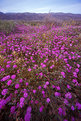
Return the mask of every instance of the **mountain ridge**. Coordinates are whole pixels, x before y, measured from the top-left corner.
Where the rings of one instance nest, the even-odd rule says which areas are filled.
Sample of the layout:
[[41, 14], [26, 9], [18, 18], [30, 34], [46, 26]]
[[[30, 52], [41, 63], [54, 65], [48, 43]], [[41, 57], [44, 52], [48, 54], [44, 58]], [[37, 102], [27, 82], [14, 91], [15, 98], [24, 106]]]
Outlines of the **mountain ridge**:
[[9, 12], [7, 13], [0, 12], [0, 19], [3, 20], [25, 20], [29, 21], [34, 20], [45, 20], [43, 19], [48, 18], [55, 19], [53, 18], [64, 20], [72, 19], [77, 20], [81, 20], [81, 14], [65, 13], [61, 12], [55, 13], [54, 12], [48, 13], [31, 13], [29, 12], [19, 13], [20, 12], [16, 13], [15, 12], [13, 13], [11, 12], [10, 14]]

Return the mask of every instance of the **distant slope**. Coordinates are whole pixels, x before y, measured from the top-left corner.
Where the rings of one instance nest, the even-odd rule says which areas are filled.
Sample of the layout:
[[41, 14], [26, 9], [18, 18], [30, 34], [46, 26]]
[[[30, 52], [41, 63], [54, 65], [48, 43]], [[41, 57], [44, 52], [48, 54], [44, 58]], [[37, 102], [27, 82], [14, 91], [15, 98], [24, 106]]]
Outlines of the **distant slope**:
[[77, 14], [65, 13], [50, 13], [50, 17], [49, 16], [49, 14], [47, 13], [27, 13], [29, 12], [23, 13], [4, 13], [0, 12], [0, 19], [3, 20], [25, 20], [29, 21], [32, 20], [30, 21], [35, 20], [43, 20], [48, 16], [50, 18], [51, 16], [52, 20], [54, 18], [64, 20], [72, 19], [77, 20], [81, 20], [81, 14]]

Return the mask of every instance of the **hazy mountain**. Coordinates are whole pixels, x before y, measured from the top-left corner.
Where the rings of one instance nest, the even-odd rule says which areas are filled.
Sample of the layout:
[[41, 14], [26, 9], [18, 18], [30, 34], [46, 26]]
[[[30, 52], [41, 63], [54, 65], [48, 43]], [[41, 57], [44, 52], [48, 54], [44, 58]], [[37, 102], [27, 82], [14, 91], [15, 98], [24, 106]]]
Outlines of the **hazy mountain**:
[[72, 19], [77, 20], [81, 20], [81, 14], [77, 14], [67, 13], [60, 13], [62, 12], [56, 13], [51, 12], [53, 13], [28, 13], [30, 12], [22, 13], [4, 13], [0, 12], [0, 19], [3, 20], [25, 20], [29, 21], [36, 20], [44, 20], [45, 18], [49, 18], [53, 19], [54, 18], [64, 20]]

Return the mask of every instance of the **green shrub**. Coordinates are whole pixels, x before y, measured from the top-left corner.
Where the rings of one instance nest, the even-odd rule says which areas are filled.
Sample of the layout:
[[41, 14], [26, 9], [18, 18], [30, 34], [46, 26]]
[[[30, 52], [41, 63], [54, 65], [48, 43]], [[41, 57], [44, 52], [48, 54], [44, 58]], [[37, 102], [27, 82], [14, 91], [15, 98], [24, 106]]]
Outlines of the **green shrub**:
[[11, 21], [6, 20], [2, 20], [4, 21], [0, 20], [0, 32], [6, 34], [10, 34], [8, 33], [14, 32], [15, 24], [15, 22], [10, 20]]

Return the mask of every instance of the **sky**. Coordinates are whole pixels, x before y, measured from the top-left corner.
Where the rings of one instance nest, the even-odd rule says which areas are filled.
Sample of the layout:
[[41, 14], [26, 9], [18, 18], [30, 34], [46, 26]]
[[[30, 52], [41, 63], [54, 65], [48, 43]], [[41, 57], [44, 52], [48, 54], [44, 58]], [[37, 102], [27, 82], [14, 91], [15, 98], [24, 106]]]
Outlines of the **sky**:
[[0, 12], [8, 13], [12, 12], [16, 12], [17, 14], [17, 12], [21, 13], [25, 12], [38, 13], [43, 13], [56, 12], [54, 13], [59, 12], [69, 13], [73, 13], [77, 14], [75, 13], [81, 14], [81, 0], [0, 0]]

